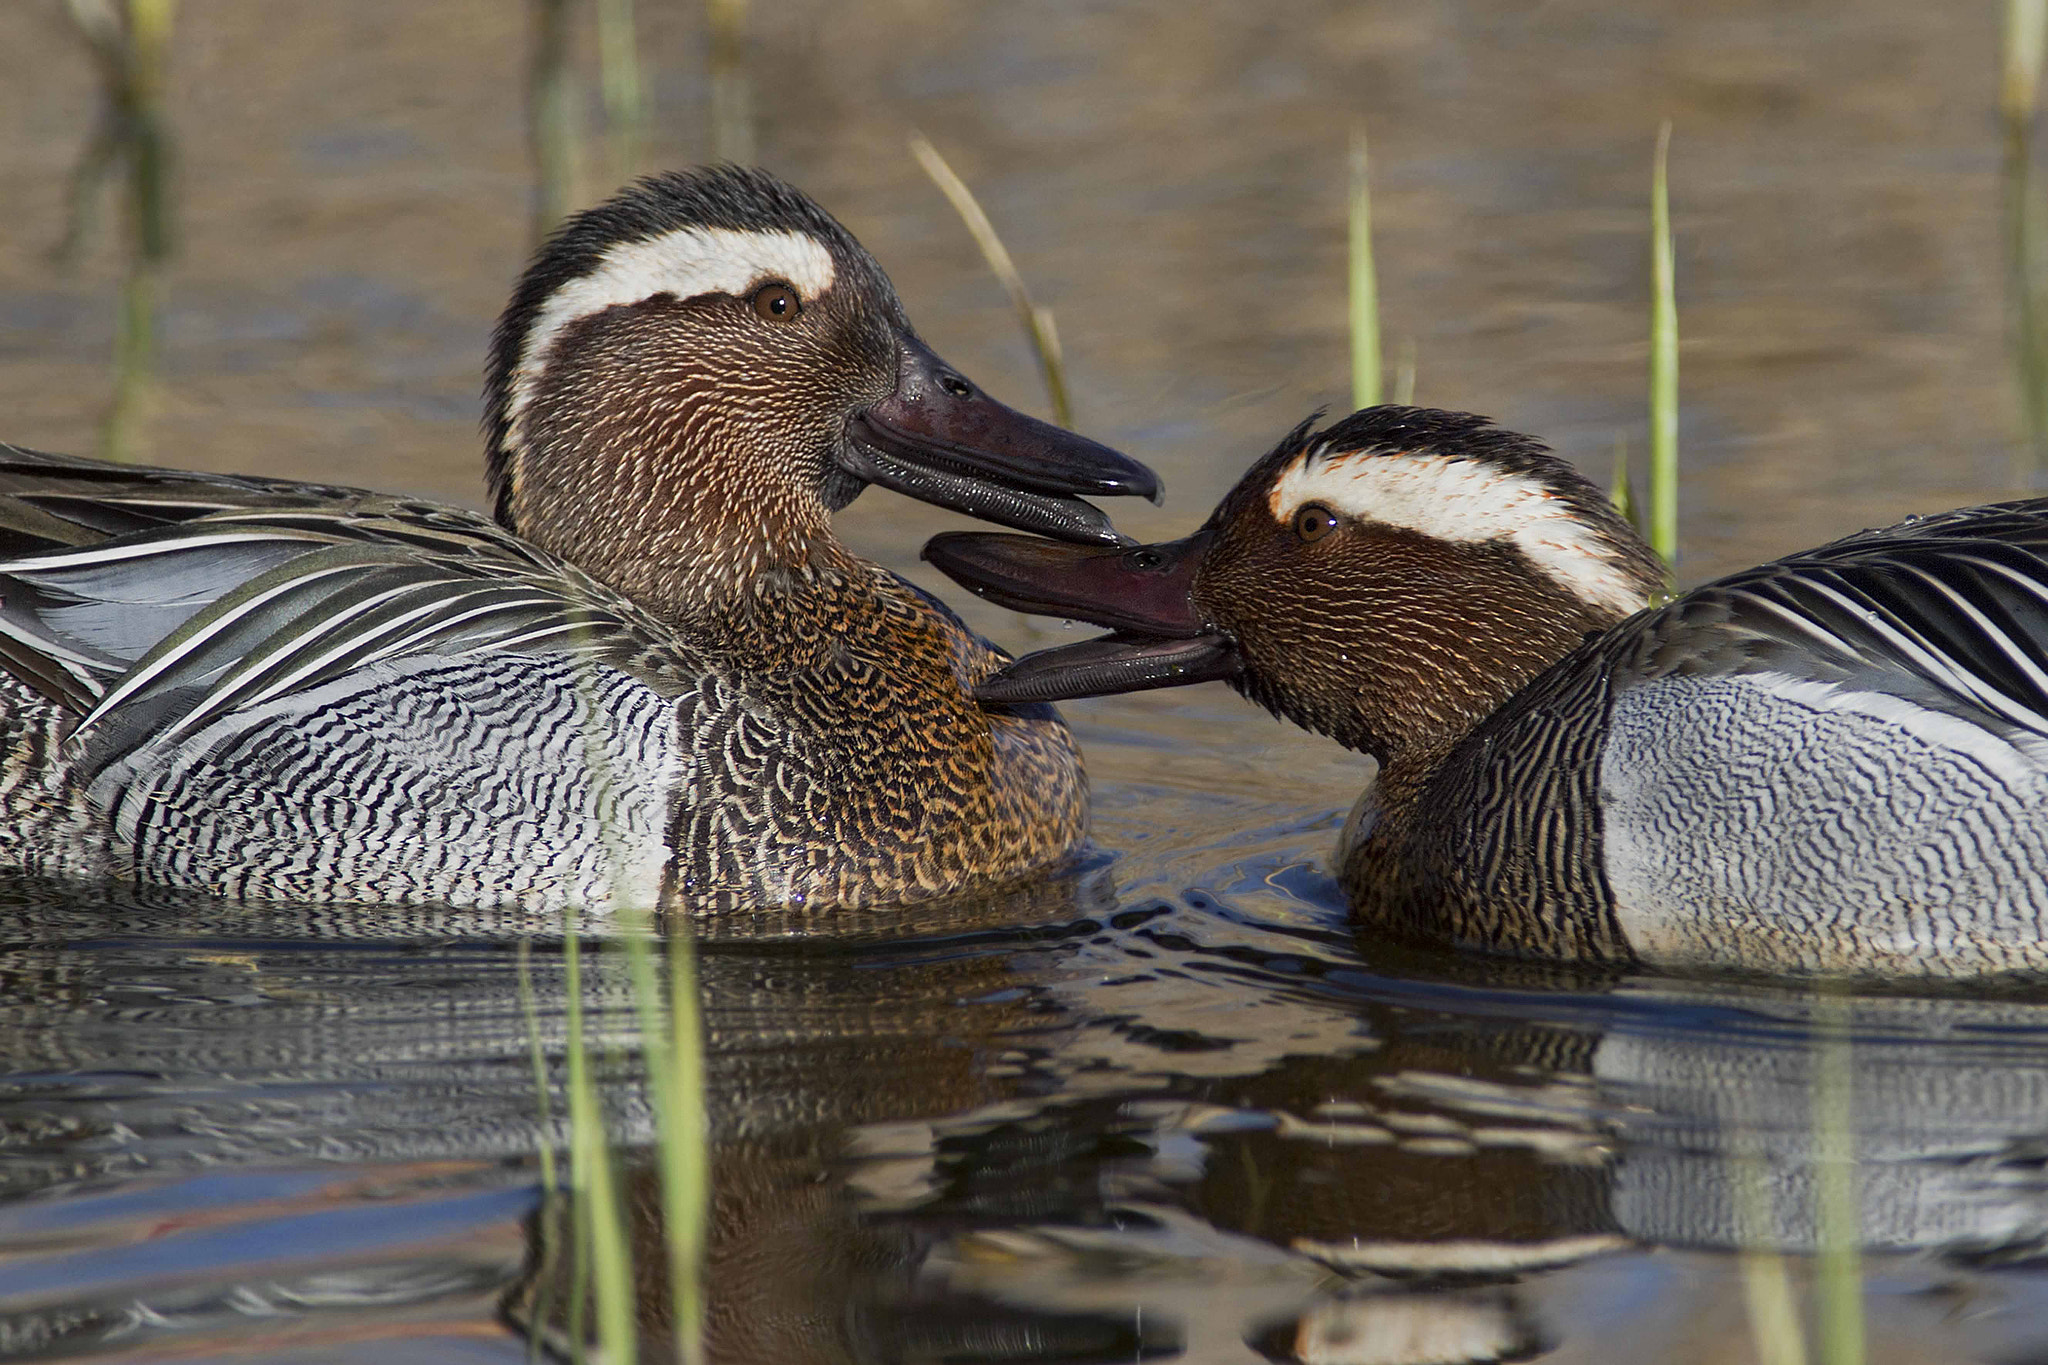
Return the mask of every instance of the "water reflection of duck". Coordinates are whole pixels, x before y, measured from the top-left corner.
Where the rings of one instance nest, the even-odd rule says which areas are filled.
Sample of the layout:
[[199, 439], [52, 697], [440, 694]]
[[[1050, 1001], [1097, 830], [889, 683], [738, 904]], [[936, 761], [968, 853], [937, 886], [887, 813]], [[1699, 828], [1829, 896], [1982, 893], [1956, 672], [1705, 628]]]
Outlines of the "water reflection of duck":
[[[1561, 1360], [1715, 1360], [1743, 1299], [1735, 1245], [1809, 1251], [1825, 1243], [1827, 1171], [1853, 1152], [1854, 1183], [1833, 1209], [1835, 1236], [1893, 1256], [1869, 1264], [1873, 1359], [2043, 1359], [2048, 1201], [2041, 1173], [2048, 1006], [1984, 993], [1854, 995], [1437, 959], [1442, 976], [1378, 975], [1341, 943], [1249, 914], [1265, 881], [1249, 871], [1168, 908], [1084, 885], [1017, 892], [1015, 911], [1067, 916], [1066, 927], [889, 945], [721, 944], [701, 954], [713, 1192], [706, 1265], [712, 1361], [1033, 1361], [1184, 1359], [1317, 1361], [1520, 1359], [1550, 1343]], [[538, 1101], [530, 1053], [537, 1037], [559, 1082], [567, 985], [561, 953], [541, 944], [522, 971], [506, 944], [460, 937], [549, 927], [543, 917], [399, 907], [383, 914], [213, 902], [158, 891], [44, 901], [0, 885], [0, 1047], [13, 1079], [0, 1087], [0, 1243], [11, 1257], [0, 1319], [63, 1326], [72, 1353], [194, 1354], [251, 1324], [298, 1341], [311, 1329], [380, 1341], [520, 1274], [512, 1232], [539, 1176], [512, 1158], [563, 1141], [561, 1098]], [[626, 974], [599, 961], [584, 979], [587, 1037], [620, 1060], [601, 1075], [612, 1133], [634, 1149], [651, 1140]], [[666, 1350], [662, 1235], [640, 1155], [627, 1161], [649, 1357]], [[529, 1257], [512, 1318], [531, 1327], [564, 1305], [530, 1298], [561, 1253]], [[326, 1246], [321, 1216], [364, 1217], [365, 1240]], [[422, 1242], [425, 1218], [458, 1220], [461, 1241]]]
[[[1806, 1253], [1855, 1245], [1866, 1251], [1873, 1359], [2036, 1359], [2041, 1340], [2039, 1256], [2048, 1209], [2038, 1168], [2043, 1007], [2029, 1002], [1822, 994], [1634, 977], [1596, 993], [1382, 979], [1361, 1000], [1269, 998], [1275, 1037], [1304, 1032], [1304, 1013], [1356, 1011], [1363, 1048], [1343, 1057], [1300, 1052], [1240, 1076], [1158, 1081], [1172, 1060], [1131, 1057], [1122, 1094], [1105, 1093], [1099, 1068], [1075, 1073], [1075, 1095], [957, 1115], [933, 1126], [924, 1174], [906, 1178], [906, 1143], [848, 1177], [879, 1228], [896, 1219], [937, 1237], [891, 1314], [928, 1326], [978, 1313], [1037, 1314], [1050, 1340], [1085, 1321], [1121, 1329], [1122, 1351], [988, 1353], [993, 1360], [1177, 1358], [1236, 1360], [1235, 1343], [1252, 1342], [1267, 1359], [1309, 1363], [1520, 1360], [1550, 1348], [1566, 1360], [1725, 1359], [1727, 1333], [1743, 1335], [1744, 1249]], [[1791, 1284], [1804, 1284], [1812, 1267], [1792, 1262]]]
[[833, 535], [829, 516], [870, 482], [1016, 527], [1116, 544], [1105, 518], [1072, 494], [1154, 493], [1152, 474], [1119, 454], [992, 402], [912, 332], [890, 282], [853, 237], [807, 198], [761, 172], [725, 169], [651, 178], [570, 221], [537, 255], [498, 326], [489, 367], [486, 420], [495, 522], [466, 511], [342, 488], [101, 464], [0, 446], [0, 740], [0, 862], [14, 869], [190, 886], [242, 896], [552, 906], [671, 894], [694, 906], [834, 906], [905, 901], [1010, 877], [1063, 856], [1083, 834], [1085, 791], [1069, 734], [1045, 708], [985, 712], [966, 691], [1003, 658], [907, 581], [855, 556]]
[[1223, 678], [1276, 713], [1380, 759], [1381, 777], [1355, 810], [1340, 851], [1344, 887], [1361, 924], [1406, 937], [1541, 956], [1790, 970], [1975, 973], [2048, 966], [2048, 499], [1968, 509], [1856, 535], [1709, 583], [1653, 610], [1664, 576], [1652, 553], [1596, 488], [1537, 443], [1465, 415], [1389, 407], [1363, 411], [1319, 433], [1300, 426], [1243, 478], [1200, 531], [1178, 542], [1123, 552], [980, 534], [938, 537], [926, 554], [961, 583], [1008, 605], [1108, 624], [1117, 635], [1030, 656], [977, 689], [987, 700], [1047, 700]]

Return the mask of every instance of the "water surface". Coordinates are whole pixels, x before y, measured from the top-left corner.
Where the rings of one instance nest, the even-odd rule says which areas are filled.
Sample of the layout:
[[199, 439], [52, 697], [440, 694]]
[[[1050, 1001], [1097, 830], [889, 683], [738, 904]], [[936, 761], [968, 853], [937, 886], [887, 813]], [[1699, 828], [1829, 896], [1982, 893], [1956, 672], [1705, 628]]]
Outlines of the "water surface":
[[[1367, 765], [1209, 688], [1072, 706], [1096, 783], [1096, 849], [1074, 873], [962, 919], [861, 925], [831, 941], [707, 943], [702, 962], [714, 1125], [713, 1346], [726, 1361], [1746, 1361], [1775, 1300], [1811, 1320], [1823, 1245], [1856, 1249], [1870, 1360], [2018, 1362], [2047, 1358], [2048, 1006], [2022, 992], [1816, 994], [1780, 984], [1553, 973], [1393, 952], [1350, 936], [1324, 858]], [[1167, 506], [1114, 509], [1135, 535], [1178, 534], [1294, 420], [1344, 398], [1343, 157], [1353, 119], [1370, 127], [1389, 353], [1413, 351], [1417, 397], [1537, 431], [1602, 479], [1619, 440], [1644, 448], [1648, 152], [1671, 117], [1684, 369], [1683, 575], [1690, 581], [1902, 515], [1997, 497], [2035, 481], [2017, 442], [1993, 6], [1591, 3], [862, 3], [757, 0], [747, 55], [761, 156], [837, 211], [887, 265], [932, 344], [999, 394], [1035, 406], [1035, 373], [999, 290], [902, 146], [921, 127], [976, 187], [1066, 343], [1081, 428], [1151, 461], [1169, 481]], [[535, 1150], [561, 1139], [559, 1094], [544, 1113], [528, 1056], [534, 1028], [558, 1072], [565, 1023], [557, 926], [520, 917], [250, 907], [0, 887], [0, 1353], [26, 1359], [513, 1360], [553, 1324]], [[287, 7], [227, 0], [181, 11], [170, 113], [181, 140], [180, 253], [167, 276], [154, 456], [169, 463], [340, 480], [475, 502], [482, 340], [528, 245], [524, 7], [473, 0]], [[67, 170], [94, 112], [91, 72], [51, 6], [0, 7], [0, 437], [89, 452], [105, 402], [119, 253], [107, 234], [74, 271], [53, 268]], [[705, 38], [693, 7], [640, 7], [653, 111], [644, 164], [687, 164], [710, 147]], [[861, 551], [916, 575], [915, 548], [955, 518], [874, 492], [843, 518]], [[620, 984], [596, 982], [613, 1117], [636, 1144], [649, 1132]], [[1016, 649], [1060, 639], [1059, 628], [967, 602], [971, 619]], [[518, 999], [519, 942], [532, 941], [535, 1016]], [[605, 182], [597, 141], [585, 147], [587, 193]]]

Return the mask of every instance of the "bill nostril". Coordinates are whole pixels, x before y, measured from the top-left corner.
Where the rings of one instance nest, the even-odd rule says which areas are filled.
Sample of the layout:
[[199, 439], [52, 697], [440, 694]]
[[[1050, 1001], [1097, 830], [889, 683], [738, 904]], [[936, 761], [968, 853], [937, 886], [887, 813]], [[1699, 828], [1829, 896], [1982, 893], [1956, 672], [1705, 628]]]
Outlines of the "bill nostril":
[[1164, 557], [1157, 551], [1149, 548], [1135, 551], [1127, 555], [1127, 563], [1132, 569], [1146, 571], [1158, 569], [1164, 562]]
[[941, 375], [939, 381], [942, 388], [946, 393], [954, 397], [963, 399], [972, 397], [974, 393], [972, 386], [957, 374], [946, 373]]

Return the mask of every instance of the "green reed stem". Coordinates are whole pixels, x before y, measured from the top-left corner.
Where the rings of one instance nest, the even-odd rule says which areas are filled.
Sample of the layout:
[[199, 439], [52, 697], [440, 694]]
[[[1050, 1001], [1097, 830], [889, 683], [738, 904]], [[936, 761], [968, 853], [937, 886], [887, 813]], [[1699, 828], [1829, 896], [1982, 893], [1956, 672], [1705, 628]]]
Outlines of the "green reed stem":
[[[516, 967], [519, 998], [528, 1033], [531, 1065], [533, 1069], [539, 1121], [543, 1133], [553, 1133], [551, 1089], [543, 1044], [540, 1033], [537, 1004], [530, 976], [531, 943], [523, 938], [517, 946]], [[551, 1197], [559, 1191], [554, 1150], [551, 1142], [543, 1142], [537, 1152], [543, 1190]]]
[[[570, 1030], [568, 1039], [571, 1155], [575, 1176], [578, 1247], [589, 1249], [584, 1257], [597, 1310], [598, 1339], [606, 1365], [632, 1361], [637, 1349], [634, 1276], [627, 1214], [616, 1177], [611, 1144], [595, 1080], [591, 1075], [584, 1029], [581, 953], [577, 911], [565, 910], [565, 960]], [[587, 774], [594, 804], [602, 810], [602, 793], [611, 786], [608, 758], [598, 726], [602, 714], [592, 652], [599, 646], [588, 617], [577, 617], [574, 636], [581, 648], [576, 656], [575, 685], [590, 721], [582, 733]], [[598, 831], [606, 864], [614, 877], [612, 904], [623, 902], [625, 889], [618, 880], [627, 860], [614, 829], [601, 822]], [[580, 1346], [585, 1339], [580, 1332], [573, 1338]]]
[[1629, 456], [1626, 434], [1619, 434], [1616, 438], [1612, 477], [1609, 490], [1610, 499], [1618, 513], [1633, 527], [1640, 531], [1640, 510], [1636, 502], [1629, 465]]
[[2013, 315], [2014, 363], [2023, 439], [2021, 451], [2016, 452], [2014, 482], [2019, 488], [2032, 489], [2048, 466], [2048, 216], [2033, 163], [2031, 121], [2017, 119], [2006, 124], [2002, 181], [2005, 199], [2005, 235], [2009, 293]]
[[[599, 1092], [587, 1054], [580, 937], [572, 911], [565, 926], [564, 957], [567, 998], [567, 1080], [569, 1111], [571, 1179], [579, 1250], [588, 1249], [579, 1259], [587, 1269], [596, 1312], [597, 1339], [606, 1365], [632, 1365], [637, 1352], [631, 1259], [620, 1192], [610, 1150]], [[584, 1334], [575, 1329], [572, 1341], [581, 1343]]]
[[571, 45], [570, 24], [574, 0], [534, 0], [535, 38], [528, 73], [527, 104], [530, 152], [534, 166], [535, 190], [531, 235], [535, 243], [544, 240], [579, 199], [580, 154], [574, 82], [569, 63]]
[[597, 0], [597, 19], [600, 77], [613, 182], [629, 180], [638, 170], [640, 146], [649, 114], [638, 50], [634, 0]]
[[172, 252], [170, 189], [170, 142], [164, 110], [170, 36], [175, 14], [174, 0], [128, 0], [127, 47], [127, 87], [123, 100], [127, 112], [128, 160], [134, 259], [153, 272], [168, 261]]
[[563, 1196], [558, 1177], [553, 1140], [554, 1126], [550, 1082], [530, 969], [531, 941], [521, 938], [516, 951], [516, 972], [520, 1004], [527, 1031], [534, 1079], [539, 1126], [542, 1137], [537, 1153], [543, 1193], [542, 1209], [537, 1222], [543, 1233], [538, 1237], [539, 1261], [531, 1278], [533, 1297], [528, 1316], [528, 1360], [537, 1361], [541, 1356], [543, 1331], [551, 1310], [555, 1273], [559, 1258], [558, 1239], [546, 1231], [558, 1225]]
[[[568, 1310], [566, 1316], [567, 1341], [572, 1365], [584, 1365], [588, 1358], [590, 1305], [591, 1295], [592, 1237], [581, 1207], [582, 1195], [572, 1190], [570, 1208], [571, 1255]], [[572, 1145], [574, 1135], [572, 1116]]]
[[1807, 1365], [1808, 1358], [1786, 1257], [1776, 1250], [1744, 1246], [1738, 1248], [1738, 1263], [1742, 1279], [1745, 1304], [1759, 1365]]
[[161, 277], [173, 253], [170, 135], [165, 110], [171, 36], [176, 13], [175, 0], [68, 0], [67, 8], [98, 69], [102, 107], [93, 132], [69, 175], [67, 228], [55, 254], [61, 263], [76, 259], [91, 231], [100, 189], [121, 168], [127, 229], [126, 265], [118, 309], [112, 369], [113, 392], [101, 434], [101, 454], [116, 461], [135, 458], [143, 446], [145, 425], [155, 388], [157, 309]]
[[1037, 355], [1051, 407], [1058, 425], [1072, 427], [1073, 420], [1064, 373], [1063, 358], [1050, 311], [1035, 304], [1011, 257], [976, 198], [929, 140], [916, 133], [909, 140], [910, 150], [922, 168], [954, 208], [981, 251], [988, 265], [1009, 296], [1011, 304]]
[[1678, 340], [1674, 260], [1668, 196], [1668, 155], [1672, 126], [1668, 120], [1660, 127], [1654, 160], [1652, 206], [1652, 271], [1653, 275], [1650, 398], [1649, 540], [1654, 550], [1672, 567], [1676, 568], [1678, 541]]
[[[1746, 1310], [1758, 1365], [1808, 1365], [1805, 1338], [1787, 1259], [1778, 1246], [1765, 1154], [1748, 1146], [1762, 1141], [1762, 1130], [1750, 1112], [1749, 1093], [1739, 1091], [1734, 1097], [1734, 1110], [1725, 1129], [1734, 1147], [1729, 1156], [1736, 1248]], [[1617, 461], [1625, 459], [1625, 444], [1618, 442]]]
[[693, 950], [685, 927], [670, 929], [666, 1001], [650, 943], [656, 931], [652, 916], [642, 910], [625, 913], [621, 927], [640, 1032], [651, 1107], [654, 1112], [677, 1361], [690, 1365], [702, 1360], [703, 1308], [701, 1282], [709, 1198], [708, 1136], [703, 1093], [703, 1051]]
[[[1774, 1248], [1756, 1245], [1745, 1235], [1737, 1249], [1747, 1315], [1759, 1365], [1807, 1365], [1808, 1356], [1786, 1256]], [[1762, 1201], [1760, 1159], [1737, 1157], [1737, 1198]]]
[[1391, 401], [1397, 405], [1408, 406], [1414, 404], [1417, 373], [1417, 343], [1412, 338], [1402, 341], [1395, 369]]
[[748, 0], [706, 0], [711, 106], [712, 158], [746, 165], [756, 160], [752, 92], [744, 54]]
[[687, 1159], [682, 1165], [665, 1167], [673, 1190], [669, 1242], [672, 1263], [686, 1263], [691, 1271], [676, 1300], [677, 1333], [687, 1336], [690, 1362], [704, 1358], [703, 1334], [705, 1311], [703, 1274], [707, 1261], [712, 1192], [705, 1035], [694, 941], [686, 925], [678, 923], [668, 928], [670, 1022], [672, 1030], [673, 1092], [679, 1102], [664, 1122], [664, 1132], [674, 1134], [673, 1151]]
[[1849, 1006], [1837, 989], [1825, 989], [1816, 1000], [1815, 1021], [1818, 1038], [1814, 1101], [1819, 1239], [1817, 1347], [1822, 1365], [1863, 1365], [1866, 1355], [1861, 1264], [1862, 1233], [1855, 1150]]
[[119, 462], [144, 454], [146, 424], [155, 394], [159, 282], [172, 254], [170, 194], [170, 144], [164, 107], [170, 35], [175, 15], [173, 0], [128, 0], [126, 89], [122, 96], [128, 176], [128, 212], [132, 236], [128, 268], [123, 285], [114, 361], [114, 391], [102, 439], [103, 455]]
[[132, 261], [122, 284], [114, 347], [112, 396], [101, 433], [101, 457], [111, 461], [126, 462], [140, 457], [146, 441], [145, 429], [154, 394], [157, 269], [144, 261]]
[[1349, 158], [1348, 308], [1351, 349], [1353, 407], [1362, 409], [1381, 403], [1383, 367], [1377, 284], [1372, 242], [1368, 147], [1365, 130], [1360, 124], [1352, 129]]
[[[656, 1126], [656, 1151], [669, 1270], [673, 1346], [679, 1365], [695, 1365], [703, 1356], [702, 1272], [705, 1261], [710, 1166], [703, 1084], [703, 1048], [693, 954], [685, 924], [671, 928], [666, 1000], [651, 945], [660, 931], [651, 908], [633, 903], [634, 889], [622, 879], [631, 853], [607, 824], [599, 832], [613, 880], [611, 900], [619, 920], [616, 942], [625, 955], [641, 1046], [642, 1067]], [[586, 621], [579, 631], [578, 691], [594, 721], [602, 716], [596, 679], [598, 639]], [[635, 1288], [629, 1259], [592, 1264], [600, 1301], [615, 1297], [630, 1305]], [[585, 758], [594, 792], [614, 786], [609, 756], [594, 725], [584, 733]], [[628, 1220], [614, 1193], [606, 1196], [613, 1225], [623, 1227]], [[586, 1118], [572, 1117], [572, 1142], [585, 1137]], [[586, 1119], [597, 1126], [594, 1142], [605, 1143], [601, 1117], [591, 1114]]]
[[2009, 124], [2030, 121], [2037, 106], [2039, 78], [2048, 41], [2048, 0], [2007, 0], [2003, 39], [2003, 60], [2000, 99], [2001, 112]]

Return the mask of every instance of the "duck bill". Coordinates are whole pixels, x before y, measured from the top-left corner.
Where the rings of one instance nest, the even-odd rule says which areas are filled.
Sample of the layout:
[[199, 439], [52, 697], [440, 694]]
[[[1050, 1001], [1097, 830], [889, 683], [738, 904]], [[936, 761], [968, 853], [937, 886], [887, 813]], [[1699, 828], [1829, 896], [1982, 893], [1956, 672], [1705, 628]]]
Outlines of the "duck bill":
[[1136, 495], [1158, 500], [1160, 481], [1149, 468], [1116, 451], [993, 401], [956, 372], [913, 335], [903, 338], [896, 391], [851, 419], [842, 456], [847, 472], [862, 480], [984, 520], [1071, 542], [1112, 546], [1132, 543], [1115, 532], [1106, 515], [1080, 497]]
[[1055, 701], [1142, 691], [1238, 677], [1241, 665], [1233, 644], [1221, 635], [1209, 634], [1183, 639], [1159, 639], [1118, 633], [1026, 655], [977, 684], [972, 693], [981, 702], [1004, 704]]
[[1057, 544], [1033, 538], [979, 533], [953, 533], [936, 537], [926, 545], [923, 558], [977, 595], [1020, 611], [1074, 618], [1113, 628], [1114, 634], [1028, 655], [977, 685], [975, 696], [989, 702], [1040, 702], [1168, 687], [1236, 677], [1241, 665], [1233, 643], [1208, 622], [1193, 600], [1194, 577], [1213, 535], [1206, 529], [1175, 543], [1124, 550]]

